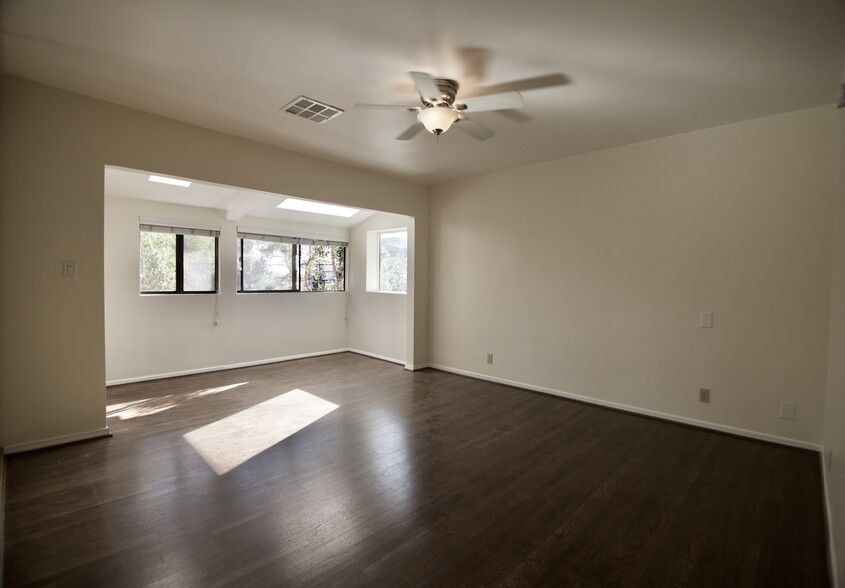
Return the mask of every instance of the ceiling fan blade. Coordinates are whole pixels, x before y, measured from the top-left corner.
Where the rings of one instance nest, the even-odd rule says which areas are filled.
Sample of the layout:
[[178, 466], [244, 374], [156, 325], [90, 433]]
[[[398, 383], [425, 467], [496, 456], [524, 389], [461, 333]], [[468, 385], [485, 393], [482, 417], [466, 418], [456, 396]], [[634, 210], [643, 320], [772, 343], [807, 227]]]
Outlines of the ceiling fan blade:
[[503, 116], [518, 123], [525, 123], [531, 121], [532, 117], [527, 114], [522, 110], [512, 109], [504, 109], [496, 111], [496, 114]]
[[418, 111], [421, 109], [419, 107], [400, 105], [375, 104], [361, 103], [357, 103], [353, 105], [357, 108], [369, 109], [390, 110], [399, 110]]
[[468, 112], [477, 112], [495, 110], [521, 108], [524, 104], [523, 98], [519, 92], [505, 92], [503, 93], [493, 94], [468, 98], [459, 100], [459, 104], [464, 106]]
[[477, 88], [467, 94], [470, 96], [477, 95], [485, 95], [513, 91], [522, 92], [530, 90], [540, 89], [570, 84], [571, 80], [564, 74], [556, 73], [558, 74], [551, 74], [507, 82], [490, 86]]
[[461, 82], [464, 87], [480, 85], [487, 76], [487, 71], [489, 59], [491, 52], [487, 49], [476, 47], [465, 47], [458, 50], [458, 58], [461, 64], [462, 72]]
[[476, 139], [483, 141], [488, 139], [494, 135], [494, 131], [470, 119], [464, 117], [455, 122], [454, 126], [459, 129], [465, 132]]
[[398, 140], [409, 140], [415, 136], [423, 129], [423, 125], [420, 123], [416, 123], [410, 127], [398, 136], [395, 138]]
[[409, 72], [410, 77], [413, 79], [416, 87], [423, 99], [430, 102], [437, 102], [441, 100], [440, 92], [434, 79], [428, 74], [421, 72]]

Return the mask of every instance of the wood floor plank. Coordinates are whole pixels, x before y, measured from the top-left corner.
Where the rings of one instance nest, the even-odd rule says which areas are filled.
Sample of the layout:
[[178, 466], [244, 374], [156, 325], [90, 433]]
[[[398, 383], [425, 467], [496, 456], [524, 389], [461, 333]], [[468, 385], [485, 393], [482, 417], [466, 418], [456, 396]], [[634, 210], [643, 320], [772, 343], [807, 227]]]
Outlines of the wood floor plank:
[[[408, 372], [398, 366], [348, 353], [109, 388], [108, 421], [114, 437], [8, 457], [4, 578], [7, 586], [608, 586], [829, 586], [819, 455], [814, 453], [720, 434], [431, 370]], [[216, 475], [183, 435], [297, 389], [338, 405], [337, 409], [222, 475]]]

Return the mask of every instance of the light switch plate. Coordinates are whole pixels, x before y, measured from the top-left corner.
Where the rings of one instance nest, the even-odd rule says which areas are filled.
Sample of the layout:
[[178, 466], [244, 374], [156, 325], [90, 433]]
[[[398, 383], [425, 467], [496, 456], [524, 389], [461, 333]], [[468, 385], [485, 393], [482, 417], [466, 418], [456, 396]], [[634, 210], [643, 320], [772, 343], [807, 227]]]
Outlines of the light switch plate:
[[702, 311], [700, 314], [700, 319], [699, 326], [702, 328], [713, 328], [713, 312], [707, 311]]
[[780, 402], [780, 418], [787, 420], [796, 420], [797, 409], [797, 405], [795, 403], [787, 402]]
[[77, 279], [77, 263], [74, 261], [63, 261], [63, 279]]

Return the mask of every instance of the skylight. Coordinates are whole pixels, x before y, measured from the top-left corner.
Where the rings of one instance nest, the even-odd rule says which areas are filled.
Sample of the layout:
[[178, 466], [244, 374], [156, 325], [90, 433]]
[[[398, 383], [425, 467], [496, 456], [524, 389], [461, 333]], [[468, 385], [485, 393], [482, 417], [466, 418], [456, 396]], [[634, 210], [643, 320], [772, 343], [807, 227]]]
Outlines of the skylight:
[[348, 218], [360, 212], [360, 210], [352, 208], [292, 198], [288, 197], [282, 203], [277, 206], [277, 208], [335, 216]]
[[149, 175], [149, 181], [153, 182], [166, 184], [178, 186], [183, 187], [189, 187], [192, 182], [190, 181], [183, 180], [155, 175]]

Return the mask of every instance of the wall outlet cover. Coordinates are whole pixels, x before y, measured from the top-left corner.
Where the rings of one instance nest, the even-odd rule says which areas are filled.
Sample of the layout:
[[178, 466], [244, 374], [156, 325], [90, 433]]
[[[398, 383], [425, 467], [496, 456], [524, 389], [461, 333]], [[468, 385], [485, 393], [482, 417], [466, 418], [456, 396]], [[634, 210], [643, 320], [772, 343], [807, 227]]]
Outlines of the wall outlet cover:
[[797, 416], [797, 404], [790, 402], [781, 402], [780, 407], [780, 418], [787, 420], [796, 420]]
[[63, 261], [63, 279], [76, 279], [77, 275], [77, 263], [74, 261]]

